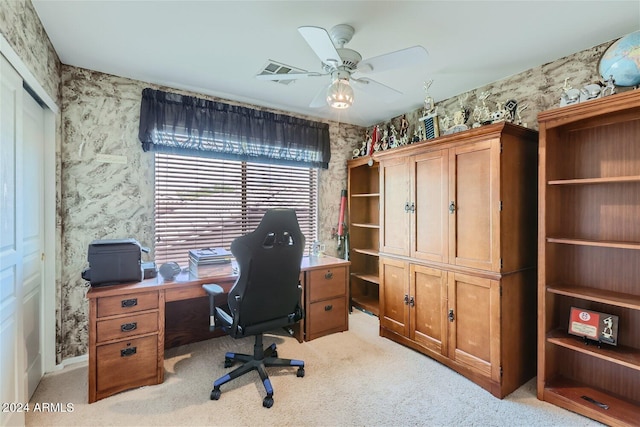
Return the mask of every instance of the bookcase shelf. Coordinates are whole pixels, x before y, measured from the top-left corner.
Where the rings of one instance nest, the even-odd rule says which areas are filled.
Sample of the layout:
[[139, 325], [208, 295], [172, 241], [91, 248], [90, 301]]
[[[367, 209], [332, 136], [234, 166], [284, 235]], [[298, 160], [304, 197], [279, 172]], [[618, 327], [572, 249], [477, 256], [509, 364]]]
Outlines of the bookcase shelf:
[[378, 315], [379, 280], [378, 276], [379, 246], [379, 205], [380, 201], [379, 182], [379, 163], [375, 160], [370, 166], [368, 157], [354, 159], [347, 161], [348, 173], [348, 203], [349, 245], [350, 249], [349, 258], [351, 262], [350, 291], [350, 307], [356, 307]]
[[[632, 90], [572, 106], [559, 108], [540, 113], [538, 118], [540, 143], [539, 184], [538, 333], [538, 367], [537, 388], [538, 398], [579, 413], [609, 425], [636, 425], [640, 419], [640, 318], [640, 142], [640, 91]], [[614, 315], [619, 318], [617, 345], [588, 345], [579, 337], [568, 334], [570, 312], [572, 307]]]

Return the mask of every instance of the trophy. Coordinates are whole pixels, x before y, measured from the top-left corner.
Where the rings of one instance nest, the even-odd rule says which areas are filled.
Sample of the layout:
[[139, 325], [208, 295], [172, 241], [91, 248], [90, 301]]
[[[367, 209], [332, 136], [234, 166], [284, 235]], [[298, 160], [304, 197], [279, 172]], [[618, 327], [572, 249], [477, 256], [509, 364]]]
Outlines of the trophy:
[[439, 136], [439, 128], [436, 108], [434, 100], [429, 94], [429, 89], [433, 82], [433, 80], [424, 83], [425, 96], [423, 117], [419, 118], [420, 124], [424, 124], [424, 133], [425, 139], [432, 139]]

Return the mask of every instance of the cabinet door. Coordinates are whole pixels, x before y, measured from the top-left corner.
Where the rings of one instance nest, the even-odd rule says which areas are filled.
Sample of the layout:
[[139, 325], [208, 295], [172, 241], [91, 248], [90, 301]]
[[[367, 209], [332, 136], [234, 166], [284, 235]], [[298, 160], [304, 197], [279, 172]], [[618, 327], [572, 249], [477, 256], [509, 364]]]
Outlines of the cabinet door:
[[385, 258], [380, 258], [380, 288], [379, 292], [380, 306], [380, 315], [379, 313], [380, 326], [404, 336], [409, 336], [409, 305], [408, 264], [402, 261]]
[[448, 342], [450, 358], [495, 381], [500, 381], [500, 343], [501, 339], [500, 320], [500, 302], [499, 281], [458, 273], [448, 272], [448, 312], [449, 329]]
[[448, 178], [448, 150], [442, 150], [419, 155], [414, 157], [411, 167], [412, 175], [412, 181], [411, 186], [412, 190], [411, 199], [415, 204], [415, 211], [410, 215], [411, 221], [411, 256], [415, 258], [444, 263], [448, 262]]
[[380, 211], [382, 219], [380, 241], [380, 252], [399, 255], [409, 255], [409, 213], [407, 209], [409, 205], [409, 188], [410, 184], [409, 165], [409, 160], [404, 157], [386, 160], [380, 164], [380, 172], [381, 202]]
[[410, 311], [410, 323], [411, 327], [410, 338], [437, 353], [447, 356], [447, 323], [446, 319], [447, 301], [447, 273], [442, 270], [412, 264], [410, 268], [410, 288], [414, 303]]
[[449, 217], [450, 253], [449, 262], [456, 265], [487, 270], [500, 271], [499, 248], [499, 201], [499, 163], [499, 140], [490, 140], [450, 149], [449, 178], [449, 192], [450, 196]]

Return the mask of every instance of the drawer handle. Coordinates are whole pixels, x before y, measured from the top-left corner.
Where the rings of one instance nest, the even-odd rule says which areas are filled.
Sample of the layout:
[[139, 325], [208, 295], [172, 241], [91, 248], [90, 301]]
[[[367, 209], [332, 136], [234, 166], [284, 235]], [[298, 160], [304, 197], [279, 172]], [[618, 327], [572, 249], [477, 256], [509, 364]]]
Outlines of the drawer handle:
[[129, 332], [134, 330], [137, 329], [137, 322], [132, 322], [130, 323], [122, 324], [121, 327], [121, 331], [124, 332]]
[[129, 347], [125, 349], [122, 349], [121, 352], [121, 357], [128, 357], [133, 355], [136, 354], [137, 350], [137, 347]]
[[324, 277], [329, 280], [330, 279], [332, 279], [333, 275], [334, 274], [330, 271], [326, 273]]
[[130, 299], [122, 300], [121, 302], [121, 306], [122, 308], [126, 308], [130, 307], [137, 306], [138, 300], [137, 302], [137, 298], [132, 298]]
[[332, 305], [326, 305], [324, 308], [325, 311], [331, 311], [333, 307]]

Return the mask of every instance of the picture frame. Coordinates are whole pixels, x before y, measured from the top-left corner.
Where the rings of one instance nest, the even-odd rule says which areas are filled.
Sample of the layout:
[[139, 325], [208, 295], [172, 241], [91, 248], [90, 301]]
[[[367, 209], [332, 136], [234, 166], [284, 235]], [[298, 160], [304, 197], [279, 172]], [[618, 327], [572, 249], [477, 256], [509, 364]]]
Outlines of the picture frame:
[[575, 307], [571, 307], [568, 331], [569, 334], [582, 337], [586, 340], [597, 341], [597, 342], [617, 346], [618, 342], [618, 328], [619, 320], [618, 316]]

